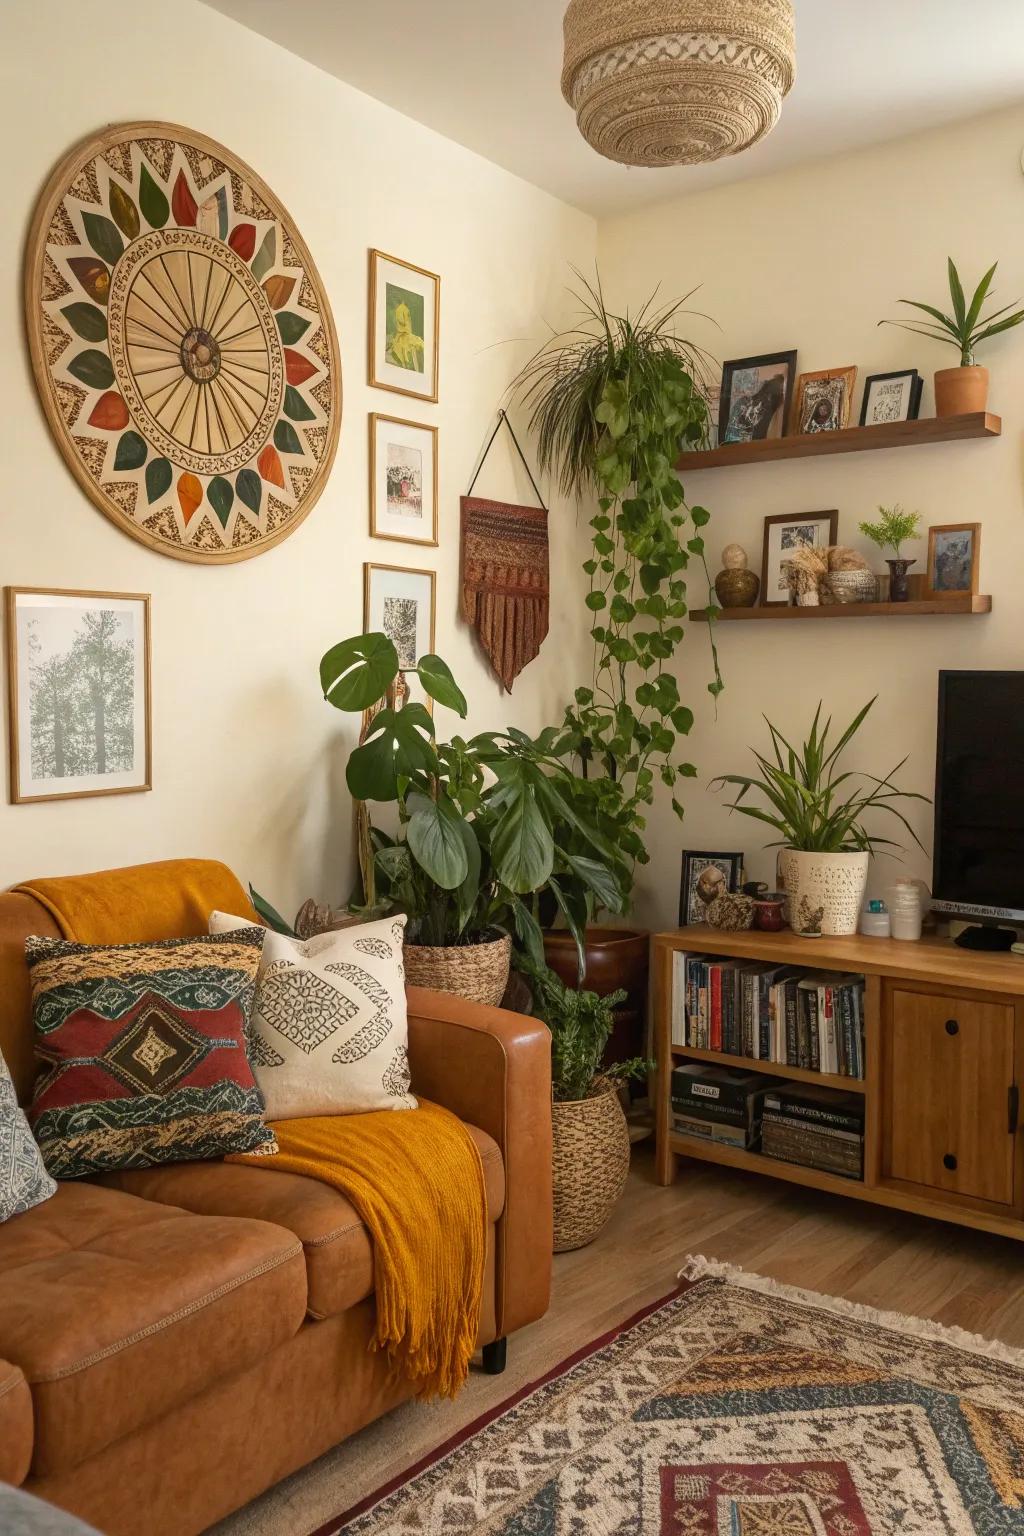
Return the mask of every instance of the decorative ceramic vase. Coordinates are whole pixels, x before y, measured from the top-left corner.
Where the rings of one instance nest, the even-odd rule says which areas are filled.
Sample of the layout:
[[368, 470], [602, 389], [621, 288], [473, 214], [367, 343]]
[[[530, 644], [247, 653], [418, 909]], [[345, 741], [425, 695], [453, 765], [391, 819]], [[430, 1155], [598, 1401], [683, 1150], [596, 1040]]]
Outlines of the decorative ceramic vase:
[[785, 926], [785, 894], [780, 892], [762, 894], [754, 899], [753, 927], [761, 931], [772, 932], [781, 931]]
[[906, 602], [909, 598], [909, 584], [908, 573], [910, 566], [916, 563], [916, 559], [896, 558], [889, 558], [886, 562], [890, 571], [889, 598], [890, 602]]
[[716, 575], [714, 584], [717, 597], [723, 608], [738, 608], [755, 606], [760, 588], [760, 578], [748, 569], [748, 555], [741, 545], [735, 543], [725, 546], [722, 552], [723, 569]]
[[828, 583], [835, 602], [844, 604], [876, 601], [877, 595], [877, 578], [871, 571], [855, 569], [857, 570], [839, 570], [831, 572], [828, 578]]
[[935, 371], [934, 380], [936, 415], [940, 418], [985, 411], [987, 407], [989, 383], [989, 371], [984, 367], [974, 365], [956, 367]]
[[499, 1006], [509, 979], [511, 948], [511, 938], [506, 934], [482, 942], [440, 947], [416, 945], [405, 942], [403, 953], [407, 984], [461, 996], [482, 1004]]
[[857, 851], [828, 853], [803, 851], [785, 848], [779, 852], [778, 865], [780, 888], [784, 893], [786, 917], [793, 931], [806, 936], [843, 936], [856, 934], [867, 881], [870, 853]]
[[593, 1241], [606, 1224], [624, 1189], [630, 1165], [630, 1142], [628, 1126], [615, 1084], [605, 1080], [595, 1083], [592, 1095], [583, 1100], [552, 1103], [554, 1252], [562, 1252], [579, 1248]]

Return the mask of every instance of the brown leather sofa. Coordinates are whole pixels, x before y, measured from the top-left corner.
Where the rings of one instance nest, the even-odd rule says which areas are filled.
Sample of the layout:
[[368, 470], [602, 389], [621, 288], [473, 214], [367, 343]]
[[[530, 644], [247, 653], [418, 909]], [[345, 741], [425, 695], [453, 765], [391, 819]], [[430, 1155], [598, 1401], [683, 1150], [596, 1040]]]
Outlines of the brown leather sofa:
[[[51, 1200], [0, 1225], [0, 1477], [80, 1516], [110, 1536], [193, 1536], [408, 1397], [368, 1345], [373, 1326], [374, 1282], [372, 1244], [354, 1209], [338, 1192], [311, 1179], [244, 1166], [195, 1162], [61, 1184]], [[499, 1363], [504, 1336], [543, 1315], [548, 1305], [551, 1254], [550, 1067], [548, 1032], [533, 1019], [419, 989], [409, 989], [410, 1056], [414, 1091], [446, 1106], [466, 1122], [482, 1153], [490, 1224], [480, 1344], [499, 1342], [488, 1363]], [[0, 1045], [24, 1101], [31, 1091], [34, 1069], [24, 937], [59, 932], [48, 910], [28, 894], [0, 893]], [[145, 869], [163, 889], [148, 933], [146, 911], [132, 910], [132, 937], [163, 938], [178, 895], [183, 934], [205, 931], [200, 891], [177, 892], [178, 864]]]

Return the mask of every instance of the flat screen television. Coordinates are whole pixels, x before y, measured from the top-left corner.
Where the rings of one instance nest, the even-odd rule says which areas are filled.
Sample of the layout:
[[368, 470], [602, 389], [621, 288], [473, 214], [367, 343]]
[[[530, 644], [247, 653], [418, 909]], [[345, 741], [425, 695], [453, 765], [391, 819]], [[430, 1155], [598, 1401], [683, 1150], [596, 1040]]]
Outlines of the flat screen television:
[[933, 907], [954, 916], [1024, 922], [1024, 671], [942, 670], [939, 675], [936, 789], [934, 800], [934, 846]]

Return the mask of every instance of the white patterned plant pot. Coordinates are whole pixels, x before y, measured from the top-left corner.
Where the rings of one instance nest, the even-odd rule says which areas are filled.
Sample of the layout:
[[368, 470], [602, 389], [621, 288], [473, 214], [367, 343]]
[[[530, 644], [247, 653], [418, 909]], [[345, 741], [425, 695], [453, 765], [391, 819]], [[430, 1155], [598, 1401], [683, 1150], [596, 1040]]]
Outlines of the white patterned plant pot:
[[778, 867], [780, 885], [786, 896], [786, 917], [793, 931], [833, 936], [851, 935], [857, 932], [867, 881], [870, 856], [868, 852], [819, 853], [787, 849], [780, 851]]

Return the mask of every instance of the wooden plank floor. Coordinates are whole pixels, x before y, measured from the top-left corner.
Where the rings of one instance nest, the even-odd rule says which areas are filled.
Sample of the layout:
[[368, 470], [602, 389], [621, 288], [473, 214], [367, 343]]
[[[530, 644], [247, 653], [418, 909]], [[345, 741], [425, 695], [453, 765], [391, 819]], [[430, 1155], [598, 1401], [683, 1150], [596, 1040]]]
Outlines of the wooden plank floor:
[[556, 1257], [552, 1308], [543, 1320], [509, 1339], [509, 1366], [503, 1377], [485, 1377], [478, 1369], [456, 1404], [407, 1405], [330, 1453], [215, 1529], [218, 1536], [303, 1536], [414, 1462], [468, 1423], [649, 1302], [670, 1292], [687, 1253], [702, 1253], [784, 1281], [877, 1307], [927, 1317], [1024, 1347], [1024, 1244], [784, 1185], [757, 1175], [686, 1161], [672, 1189], [655, 1185], [651, 1151], [638, 1145], [626, 1194], [604, 1233], [591, 1247]]

